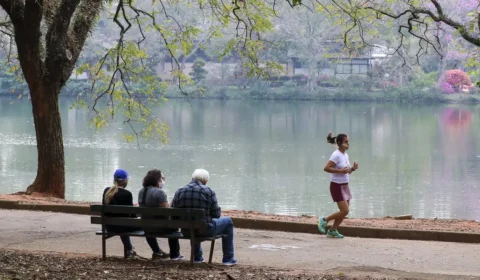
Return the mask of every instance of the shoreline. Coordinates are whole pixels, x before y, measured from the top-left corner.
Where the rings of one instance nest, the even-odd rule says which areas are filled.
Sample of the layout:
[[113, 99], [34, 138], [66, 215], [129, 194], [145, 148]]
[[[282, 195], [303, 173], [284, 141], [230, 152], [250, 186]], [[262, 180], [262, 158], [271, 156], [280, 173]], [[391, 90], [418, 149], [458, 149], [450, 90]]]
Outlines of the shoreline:
[[[352, 103], [354, 102], [379, 104], [414, 104], [418, 105], [429, 104], [452, 104], [475, 105], [480, 104], [480, 95], [477, 93], [464, 93], [444, 94], [431, 92], [429, 91], [425, 92], [409, 88], [389, 89], [353, 92], [348, 88], [319, 88], [311, 92], [307, 92], [303, 89], [293, 88], [263, 88], [261, 89], [253, 87], [245, 88], [233, 88], [218, 86], [220, 87], [209, 87], [208, 91], [200, 95], [194, 91], [189, 94], [189, 99], [196, 100], [222, 100], [226, 101], [233, 100], [272, 101], [289, 101], [310, 102], [314, 101], [323, 102], [341, 102]], [[173, 89], [170, 89], [161, 95], [168, 99], [185, 99], [185, 96]], [[77, 90], [64, 92], [59, 96], [62, 98], [77, 98]], [[0, 91], [0, 98], [12, 98], [17, 99], [17, 96], [12, 96], [10, 92], [4, 92]], [[25, 93], [21, 96], [28, 99], [28, 93]]]
[[[343, 230], [350, 233], [354, 228], [361, 229], [396, 231], [406, 231], [443, 232], [477, 235], [480, 243], [480, 222], [471, 220], [451, 219], [441, 219], [417, 218], [397, 219], [394, 217], [383, 217], [381, 218], [347, 218], [342, 224]], [[300, 232], [318, 233], [316, 227], [318, 217], [306, 215], [296, 216], [269, 214], [255, 211], [241, 210], [222, 210], [222, 215], [231, 217], [235, 219], [238, 226], [249, 228], [269, 228], [273, 230]], [[91, 202], [71, 201], [62, 199], [20, 194], [4, 194], [0, 196], [0, 208], [39, 211], [47, 211], [90, 215], [89, 205], [94, 204], [99, 204], [99, 202]], [[374, 233], [370, 232], [366, 235], [373, 236], [377, 236], [381, 233]]]

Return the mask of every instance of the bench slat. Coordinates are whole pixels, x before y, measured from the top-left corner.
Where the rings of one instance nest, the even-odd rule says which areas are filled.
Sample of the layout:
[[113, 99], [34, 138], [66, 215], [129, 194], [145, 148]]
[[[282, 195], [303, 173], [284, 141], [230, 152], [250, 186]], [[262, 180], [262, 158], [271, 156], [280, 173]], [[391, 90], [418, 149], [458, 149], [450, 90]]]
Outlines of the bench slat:
[[[166, 234], [156, 233], [146, 234], [143, 230], [139, 230], [137, 231], [121, 233], [117, 233], [107, 232], [107, 235], [112, 236], [116, 236], [122, 234], [130, 236], [138, 237], [142, 237], [149, 236], [161, 238], [178, 238], [180, 239], [185, 238], [181, 232], [173, 233], [164, 233]], [[100, 230], [96, 232], [96, 235], [102, 235], [102, 231]]]
[[110, 205], [104, 205], [98, 204], [96, 205], [90, 205], [90, 210], [92, 214], [100, 215], [102, 211], [102, 207], [104, 213], [116, 213], [135, 214], [139, 216], [144, 215], [167, 216], [186, 217], [200, 219], [205, 217], [205, 209], [193, 209], [171, 208], [162, 208], [146, 207], [142, 207]]
[[[171, 220], [149, 219], [134, 218], [120, 217], [105, 217], [104, 219], [105, 225], [109, 225], [131, 227], [138, 227], [143, 228], [147, 227], [152, 228], [188, 228], [193, 227], [194, 229], [203, 230], [207, 228], [207, 224], [203, 221], [191, 221]], [[91, 224], [102, 224], [102, 218], [98, 216], [91, 216]]]
[[[121, 233], [128, 236], [137, 237], [147, 237], [152, 236], [150, 237], [165, 238], [172, 238], [185, 239], [189, 239], [189, 237], [183, 236], [182, 232], [178, 232], [178, 234], [147, 234], [143, 231], [133, 231], [135, 232], [131, 232]], [[221, 238], [227, 235], [218, 235], [216, 236], [201, 237], [197, 236], [195, 240], [200, 241], [212, 240]], [[109, 237], [120, 235], [120, 233], [107, 233]], [[101, 230], [96, 232], [96, 235], [102, 235], [102, 231]]]

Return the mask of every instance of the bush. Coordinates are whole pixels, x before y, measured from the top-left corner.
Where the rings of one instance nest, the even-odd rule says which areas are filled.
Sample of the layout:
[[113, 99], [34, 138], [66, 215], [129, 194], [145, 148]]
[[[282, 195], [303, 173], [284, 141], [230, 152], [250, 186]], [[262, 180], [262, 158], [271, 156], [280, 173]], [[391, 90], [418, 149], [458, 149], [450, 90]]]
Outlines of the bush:
[[438, 72], [434, 71], [435, 72], [426, 73], [422, 73], [415, 77], [413, 81], [412, 82], [413, 86], [420, 89], [431, 88], [436, 84]]
[[197, 59], [194, 63], [192, 68], [192, 72], [189, 74], [191, 75], [193, 80], [198, 83], [199, 82], [205, 79], [208, 72], [204, 69], [204, 67], [206, 64], [205, 60]]
[[339, 87], [342, 81], [334, 77], [329, 77], [331, 78], [326, 78], [321, 80], [318, 82], [318, 86], [325, 87]]
[[374, 83], [373, 79], [371, 77], [359, 76], [352, 76], [347, 79], [345, 79], [341, 85], [341, 86], [349, 88], [353, 88], [357, 90], [369, 90], [373, 87]]
[[472, 88], [472, 84], [470, 79], [468, 75], [464, 72], [460, 70], [447, 70], [440, 81], [440, 88], [442, 92], [448, 94], [456, 92], [467, 92]]

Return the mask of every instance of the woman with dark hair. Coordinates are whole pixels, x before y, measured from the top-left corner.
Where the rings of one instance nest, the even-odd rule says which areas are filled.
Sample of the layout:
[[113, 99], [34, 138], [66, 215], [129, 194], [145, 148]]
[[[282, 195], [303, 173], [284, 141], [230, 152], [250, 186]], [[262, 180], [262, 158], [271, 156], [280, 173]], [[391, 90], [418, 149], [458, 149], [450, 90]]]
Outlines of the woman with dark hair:
[[[133, 197], [131, 192], [125, 189], [128, 184], [129, 177], [127, 171], [123, 169], [117, 169], [114, 174], [114, 179], [113, 186], [108, 187], [104, 190], [102, 200], [102, 204], [107, 205], [112, 205], [133, 206]], [[127, 235], [120, 235], [121, 240], [124, 246], [127, 258], [132, 258], [137, 255], [133, 248], [130, 237]], [[141, 230], [140, 228], [120, 226], [116, 226], [107, 226], [107, 231], [116, 233], [133, 232], [131, 231]], [[107, 213], [106, 216], [115, 217], [135, 217], [135, 215], [123, 214]], [[152, 237], [147, 237], [147, 241], [149, 245], [150, 245], [155, 254], [155, 249], [158, 245], [158, 243], [156, 247], [152, 247], [151, 244], [156, 243], [156, 239]]]
[[[338, 146], [337, 150], [333, 152], [329, 160], [324, 167], [324, 171], [330, 174], [331, 181], [330, 184], [330, 191], [333, 201], [337, 203], [339, 211], [327, 217], [319, 218], [318, 227], [319, 231], [324, 234], [327, 234], [327, 237], [338, 238], [343, 238], [344, 236], [339, 233], [337, 229], [349, 212], [350, 199], [352, 198], [349, 187], [349, 175], [353, 172], [358, 169], [358, 163], [354, 162], [353, 166], [350, 165], [348, 154], [346, 152], [349, 148], [349, 137], [345, 134], [339, 134], [334, 138], [332, 133], [329, 133], [327, 137], [327, 142]], [[334, 220], [333, 226], [327, 231], [327, 225], [330, 220]]]
[[[143, 180], [143, 188], [139, 191], [138, 202], [141, 207], [157, 207], [166, 208], [170, 207], [168, 202], [166, 193], [162, 190], [165, 184], [165, 178], [160, 170], [157, 169], [149, 170]], [[160, 248], [156, 239], [148, 241], [154, 252], [151, 259], [165, 258], [169, 258], [172, 260], [182, 260], [185, 258], [180, 255], [180, 249], [179, 240], [175, 238], [169, 238], [168, 241], [170, 250], [170, 254], [163, 252]], [[168, 234], [178, 231], [178, 230], [166, 228], [163, 230], [145, 228], [144, 227], [145, 232]], [[168, 219], [168, 217], [158, 216], [149, 216], [143, 215], [142, 218], [149, 219]]]

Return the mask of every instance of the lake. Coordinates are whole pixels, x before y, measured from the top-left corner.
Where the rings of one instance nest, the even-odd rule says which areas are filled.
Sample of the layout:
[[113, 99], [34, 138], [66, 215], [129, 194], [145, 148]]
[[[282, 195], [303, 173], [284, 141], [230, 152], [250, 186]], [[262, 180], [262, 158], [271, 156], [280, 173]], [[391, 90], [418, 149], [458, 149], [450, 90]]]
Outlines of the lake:
[[[144, 142], [140, 145], [123, 142], [121, 133], [130, 129], [119, 121], [96, 133], [87, 125], [91, 115], [84, 110], [68, 109], [74, 100], [66, 98], [60, 100], [65, 144], [67, 199], [83, 201], [100, 201], [104, 188], [111, 185], [115, 168], [126, 168], [132, 177], [128, 186], [136, 199], [143, 177], [149, 169], [160, 168], [167, 177], [165, 189], [170, 199], [177, 188], [189, 183], [194, 168], [206, 168], [211, 174], [210, 187], [215, 190], [222, 208], [259, 211], [269, 213], [293, 215], [326, 215], [337, 209], [329, 195], [329, 176], [322, 169], [335, 147], [326, 143], [328, 131], [348, 133], [350, 140], [349, 158], [359, 163], [360, 169], [351, 175], [352, 207], [350, 217], [377, 217], [412, 214], [416, 217], [473, 219], [480, 220], [480, 107], [465, 105], [413, 105], [292, 101], [214, 100], [192, 100], [190, 104], [183, 100], [170, 100], [155, 111], [169, 127], [169, 143]], [[35, 179], [37, 160], [31, 105], [28, 100], [0, 98], [0, 193], [11, 193], [23, 190]]]

